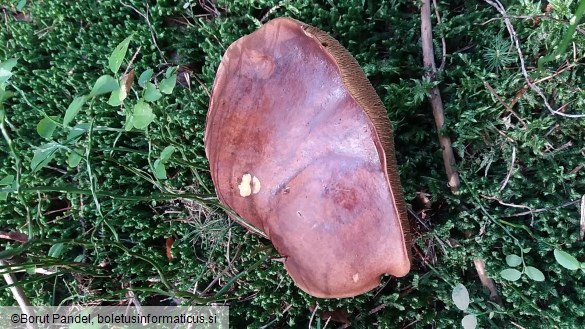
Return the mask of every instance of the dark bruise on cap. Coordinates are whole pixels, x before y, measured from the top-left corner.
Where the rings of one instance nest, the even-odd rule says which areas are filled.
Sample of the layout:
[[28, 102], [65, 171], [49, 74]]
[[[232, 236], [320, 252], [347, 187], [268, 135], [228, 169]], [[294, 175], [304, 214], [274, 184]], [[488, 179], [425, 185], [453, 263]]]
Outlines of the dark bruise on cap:
[[219, 199], [252, 226], [264, 232], [281, 254], [286, 257], [285, 267], [297, 285], [311, 295], [325, 298], [354, 296], [375, 289], [384, 273], [403, 277], [410, 269], [409, 249], [410, 245], [406, 209], [396, 165], [391, 126], [383, 104], [356, 61], [337, 41], [321, 30], [292, 19], [280, 18], [269, 22], [253, 33], [234, 42], [227, 50], [218, 69], [207, 119], [205, 135], [205, 149], [210, 165], [210, 171]]

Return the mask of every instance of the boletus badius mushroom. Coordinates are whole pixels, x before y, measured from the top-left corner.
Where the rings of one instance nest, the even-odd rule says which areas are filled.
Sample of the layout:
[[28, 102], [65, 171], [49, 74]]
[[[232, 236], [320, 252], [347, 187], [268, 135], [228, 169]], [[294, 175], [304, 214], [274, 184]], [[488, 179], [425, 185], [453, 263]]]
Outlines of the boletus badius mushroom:
[[256, 31], [235, 41], [225, 52], [215, 78], [205, 131], [205, 147], [211, 174], [219, 199], [247, 222], [265, 233], [285, 260], [284, 264], [291, 277], [302, 290], [316, 297], [331, 298], [350, 297], [367, 292], [379, 284], [381, 275], [405, 276], [410, 269], [407, 214], [398, 174], [390, 122], [383, 104], [356, 61], [342, 45], [323, 31], [293, 19], [279, 18], [267, 23]]

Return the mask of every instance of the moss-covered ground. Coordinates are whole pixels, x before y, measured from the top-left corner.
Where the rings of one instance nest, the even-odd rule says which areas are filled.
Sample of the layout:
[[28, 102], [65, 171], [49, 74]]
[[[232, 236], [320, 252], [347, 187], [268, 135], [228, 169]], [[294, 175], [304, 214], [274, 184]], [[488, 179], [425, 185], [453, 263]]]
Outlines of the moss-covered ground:
[[[225, 303], [229, 306], [233, 328], [340, 327], [349, 322], [353, 328], [458, 328], [465, 314], [474, 314], [483, 328], [579, 328], [585, 326], [585, 270], [580, 268], [585, 245], [580, 234], [581, 199], [585, 193], [585, 119], [565, 115], [585, 115], [585, 32], [580, 24], [568, 41], [568, 47], [538, 69], [538, 60], [558, 50], [582, 1], [502, 1], [519, 43], [520, 57], [500, 12], [486, 1], [437, 1], [432, 11], [435, 56], [439, 70], [435, 80], [428, 79], [421, 58], [420, 1], [325, 0], [309, 1], [244, 0], [156, 1], [120, 0], [82, 1], [56, 0], [30, 1], [4, 0], [0, 2], [0, 114], [3, 135], [0, 139], [0, 259], [34, 305], [124, 305], [138, 302], [144, 305]], [[382, 98], [394, 127], [397, 158], [405, 195], [420, 219], [411, 219], [415, 241], [412, 272], [403, 278], [384, 277], [379, 288], [356, 298], [327, 300], [312, 298], [295, 287], [268, 242], [228, 220], [216, 201], [203, 148], [203, 133], [210, 91], [220, 58], [228, 45], [272, 18], [289, 15], [330, 33], [353, 54]], [[434, 85], [441, 91], [446, 121], [442, 133], [451, 137], [461, 182], [457, 195], [449, 190], [428, 95]], [[135, 78], [126, 99], [106, 95], [118, 87], [117, 78], [134, 70]], [[114, 49], [129, 36], [127, 54], [117, 67], [108, 61]], [[482, 284], [476, 265], [481, 260], [495, 285], [491, 292]], [[452, 300], [462, 301], [461, 283], [470, 296], [470, 307], [461, 311]], [[16, 304], [7, 286], [0, 290], [1, 305]], [[533, 85], [540, 89], [544, 99], [528, 85], [522, 66]], [[91, 92], [105, 96], [85, 97]]]

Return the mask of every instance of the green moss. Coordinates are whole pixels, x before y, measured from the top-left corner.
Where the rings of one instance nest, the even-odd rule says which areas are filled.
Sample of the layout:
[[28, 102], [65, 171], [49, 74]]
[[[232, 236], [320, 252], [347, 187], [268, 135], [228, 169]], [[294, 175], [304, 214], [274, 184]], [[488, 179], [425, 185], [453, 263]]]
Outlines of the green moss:
[[[505, 26], [493, 7], [473, 1], [438, 1], [441, 24], [433, 16], [436, 62], [442, 63], [441, 37], [447, 45], [444, 70], [437, 74], [447, 116], [444, 131], [452, 137], [462, 182], [458, 195], [452, 195], [447, 187], [440, 150], [427, 95], [432, 82], [424, 79], [420, 45], [420, 21], [418, 3], [407, 1], [228, 1], [206, 2], [205, 8], [194, 2], [158, 1], [148, 6], [149, 25], [140, 13], [147, 14], [144, 1], [126, 1], [133, 9], [115, 1], [31, 1], [24, 10], [30, 19], [20, 20], [9, 4], [0, 34], [0, 61], [13, 57], [20, 59], [7, 90], [23, 90], [4, 104], [12, 139], [25, 168], [22, 173], [23, 200], [10, 193], [7, 201], [0, 201], [0, 229], [31, 232], [39, 242], [14, 259], [18, 262], [48, 262], [47, 253], [57, 239], [70, 239], [57, 262], [81, 262], [75, 266], [57, 265], [58, 279], [19, 273], [18, 280], [39, 279], [22, 287], [34, 303], [118, 303], [126, 298], [126, 289], [133, 288], [141, 301], [148, 303], [154, 299], [153, 287], [177, 294], [188, 291], [208, 298], [222, 290], [230, 310], [232, 327], [296, 327], [309, 325], [314, 305], [319, 305], [312, 326], [325, 311], [345, 310], [354, 326], [438, 328], [458, 327], [464, 314], [451, 301], [452, 284], [463, 283], [469, 291], [481, 327], [509, 327], [512, 321], [526, 327], [581, 327], [585, 321], [582, 271], [568, 271], [554, 260], [553, 249], [562, 249], [583, 261], [577, 202], [585, 189], [585, 171], [582, 167], [585, 135], [583, 120], [553, 116], [544, 108], [541, 97], [526, 89], [513, 46], [498, 63], [493, 56], [509, 39]], [[397, 158], [407, 200], [421, 192], [428, 193], [432, 204], [424, 218], [431, 231], [413, 221], [416, 243], [412, 273], [401, 279], [385, 277], [379, 289], [352, 299], [322, 300], [309, 297], [295, 286], [280, 263], [260, 250], [270, 243], [248, 233], [216, 210], [188, 200], [162, 197], [159, 193], [213, 193], [203, 147], [203, 134], [210, 89], [222, 54], [230, 43], [257, 28], [266, 17], [290, 16], [330, 32], [356, 57], [385, 103], [394, 126]], [[75, 169], [67, 166], [68, 149], [60, 149], [49, 166], [32, 174], [29, 167], [35, 149], [46, 141], [36, 133], [36, 124], [46, 115], [62, 117], [74, 97], [88, 92], [97, 78], [108, 73], [107, 58], [117, 44], [134, 33], [125, 62], [141, 47], [132, 65], [138, 75], [149, 67], [158, 75], [174, 64], [191, 73], [189, 89], [179, 83], [172, 95], [152, 104], [156, 119], [146, 132], [123, 132], [124, 115], [102, 97], [83, 107], [72, 124], [92, 122], [102, 128], [66, 147], [87, 150], [91, 144], [89, 169], [84, 159]], [[537, 59], [557, 45], [567, 24], [553, 19], [513, 19], [529, 71], [553, 107], [580, 114], [585, 103], [583, 66], [568, 53], [541, 72], [534, 69]], [[505, 255], [518, 254], [524, 247], [524, 261], [545, 273], [544, 283], [523, 277], [514, 283], [503, 280], [498, 273], [506, 267]], [[485, 260], [487, 273], [494, 278], [503, 304], [495, 305], [481, 284], [472, 262], [477, 258]], [[177, 149], [167, 165], [168, 179], [161, 184], [150, 180], [152, 163], [168, 144]], [[0, 138], [0, 178], [16, 174], [15, 159]], [[505, 3], [510, 15], [538, 15], [545, 9], [533, 3]], [[561, 5], [550, 16], [564, 21], [577, 5], [569, 1], [556, 1]], [[63, 142], [69, 131], [58, 126], [53, 140]], [[7, 289], [0, 297], [0, 304], [14, 304]], [[152, 196], [154, 200], [127, 200], [128, 196]], [[578, 52], [584, 40], [579, 32], [574, 39]], [[17, 248], [18, 243], [3, 241], [4, 249]], [[511, 106], [517, 115], [511, 115], [499, 99]], [[244, 271], [249, 271], [231, 283], [229, 279]], [[560, 73], [566, 60], [572, 67]], [[170, 259], [166, 243], [173, 241]], [[197, 301], [179, 297], [184, 304]], [[89, 192], [93, 180], [96, 197]]]

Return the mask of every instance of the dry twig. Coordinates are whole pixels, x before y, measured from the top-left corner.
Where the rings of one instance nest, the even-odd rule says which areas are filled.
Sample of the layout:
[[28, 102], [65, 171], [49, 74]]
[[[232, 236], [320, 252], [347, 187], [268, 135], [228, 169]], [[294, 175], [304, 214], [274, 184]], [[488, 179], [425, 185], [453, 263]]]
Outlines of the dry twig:
[[[442, 133], [444, 122], [444, 118], [443, 105], [439, 88], [435, 86], [430, 91], [431, 97], [430, 101], [438, 133], [440, 145], [442, 149], [443, 159], [448, 180], [448, 184], [452, 192], [456, 193], [460, 184], [459, 175], [456, 168], [455, 159], [450, 138]], [[432, 28], [430, 16], [430, 0], [424, 0], [421, 10], [421, 30], [423, 57], [424, 66], [427, 71], [426, 75], [432, 80], [435, 80], [436, 70], [436, 66], [434, 56], [432, 37]]]
[[512, 146], [512, 157], [509, 170], [501, 186], [498, 191], [502, 191], [505, 187], [507, 184], [510, 178], [514, 168], [514, 166], [516, 159], [516, 150], [515, 146]]
[[583, 194], [583, 195], [581, 198], [581, 220], [580, 222], [579, 237], [582, 241], [585, 234], [585, 194]]
[[146, 11], [147, 12], [143, 13], [131, 5], [121, 2], [122, 5], [131, 9], [137, 13], [139, 15], [144, 18], [150, 30], [151, 34], [151, 38], [161, 57], [165, 62], [167, 61], [165, 56], [161, 49], [159, 47], [156, 40], [155, 31], [149, 19], [149, 6], [147, 2], [146, 5]]
[[507, 203], [496, 197], [482, 194], [480, 194], [480, 196], [486, 199], [493, 200], [497, 201], [500, 204], [507, 207], [517, 208], [528, 209], [528, 212], [523, 213], [524, 215], [529, 214], [531, 215], [531, 221], [530, 226], [532, 226], [534, 221], [534, 215], [536, 211], [531, 208], [531, 207], [523, 205], [519, 205], [510, 203]]
[[528, 126], [514, 110], [509, 106], [503, 100], [496, 92], [490, 84], [486, 81], [484, 81], [484, 84], [496, 99], [503, 105], [505, 109], [513, 115], [527, 130]]
[[490, 299], [500, 305], [503, 303], [499, 295], [495, 284], [492, 278], [488, 277], [485, 268], [485, 262], [480, 259], [475, 259], [474, 264], [479, 277], [482, 284], [490, 293]]
[[[2, 274], [7, 285], [11, 285], [10, 290], [14, 298], [17, 302], [23, 314], [25, 314], [28, 316], [32, 316], [34, 311], [30, 308], [31, 304], [21, 287], [14, 285], [17, 282], [14, 276], [5, 269]], [[4, 260], [0, 260], [0, 266], [5, 266], [10, 265]], [[27, 324], [27, 328], [32, 328], [31, 324]]]

